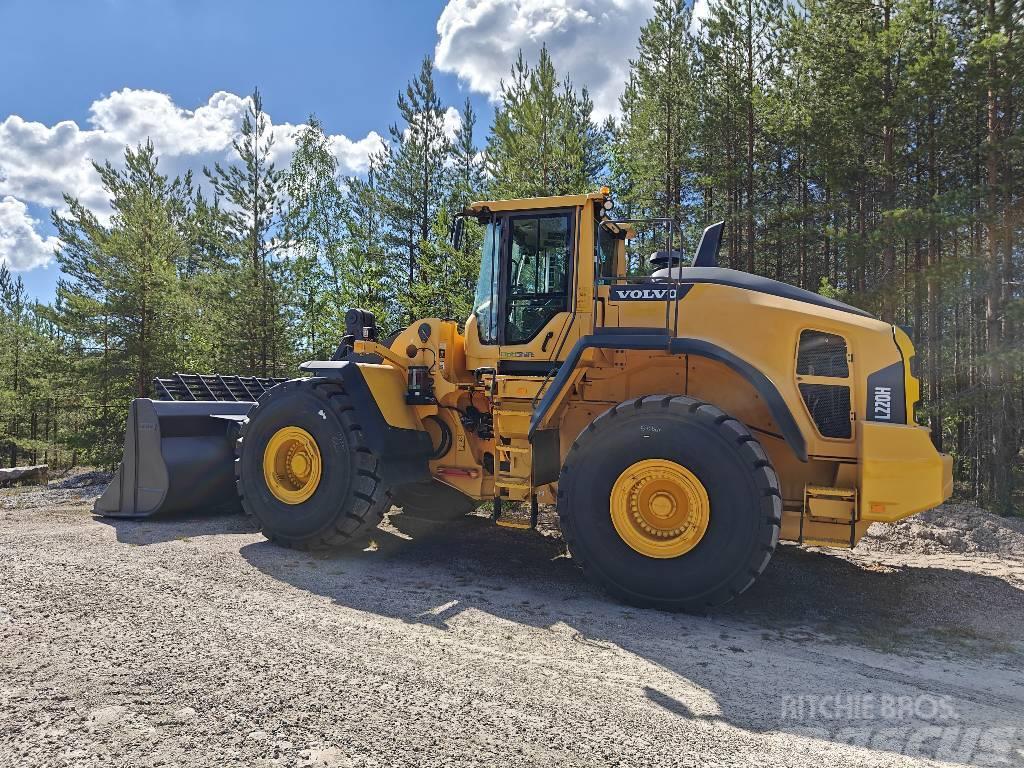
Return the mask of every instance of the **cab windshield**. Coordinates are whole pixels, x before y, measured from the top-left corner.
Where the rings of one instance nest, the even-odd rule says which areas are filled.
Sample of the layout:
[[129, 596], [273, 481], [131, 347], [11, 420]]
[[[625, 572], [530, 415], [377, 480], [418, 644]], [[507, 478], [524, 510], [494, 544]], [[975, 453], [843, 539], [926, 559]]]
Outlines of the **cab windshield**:
[[477, 320], [477, 329], [482, 343], [496, 343], [498, 336], [498, 320], [496, 303], [500, 277], [499, 266], [499, 257], [501, 241], [501, 220], [492, 220], [486, 227], [481, 249], [480, 269], [474, 302], [473, 313]]

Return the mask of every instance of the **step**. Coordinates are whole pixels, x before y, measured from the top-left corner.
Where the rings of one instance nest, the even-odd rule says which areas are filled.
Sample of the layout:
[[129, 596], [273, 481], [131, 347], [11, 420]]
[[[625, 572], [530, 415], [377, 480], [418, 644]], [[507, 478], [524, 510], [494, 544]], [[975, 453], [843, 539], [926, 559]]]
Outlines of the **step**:
[[829, 522], [833, 521], [838, 524], [849, 525], [857, 520], [857, 493], [855, 489], [838, 488], [814, 486], [805, 486], [804, 515], [812, 519], [823, 522]]
[[529, 447], [524, 447], [501, 445], [496, 445], [496, 451], [512, 454], [531, 454], [533, 450]]
[[495, 490], [502, 490], [506, 491], [506, 499], [513, 501], [521, 501], [527, 499], [533, 491], [532, 485], [527, 481], [521, 478], [497, 477], [494, 481]]
[[529, 522], [525, 522], [503, 519], [498, 519], [496, 522], [497, 525], [504, 528], [519, 530], [531, 530], [532, 528]]
[[817, 537], [805, 537], [802, 541], [802, 546], [816, 546], [832, 548], [837, 548], [850, 549], [850, 544], [849, 538], [835, 539], [828, 539]]
[[806, 491], [807, 495], [813, 497], [842, 499], [853, 501], [856, 497], [856, 489], [839, 488], [816, 486], [807, 486]]

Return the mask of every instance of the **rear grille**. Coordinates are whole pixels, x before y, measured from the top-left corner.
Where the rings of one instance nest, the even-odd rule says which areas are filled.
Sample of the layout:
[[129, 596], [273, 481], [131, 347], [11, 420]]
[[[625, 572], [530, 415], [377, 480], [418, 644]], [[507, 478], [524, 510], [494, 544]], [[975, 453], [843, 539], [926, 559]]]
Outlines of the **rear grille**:
[[799, 384], [799, 390], [817, 428], [822, 436], [834, 438], [851, 438], [850, 401], [850, 388], [843, 386], [812, 384]]
[[802, 375], [847, 378], [849, 373], [846, 343], [843, 337], [818, 331], [804, 330], [800, 336], [797, 365], [797, 374]]
[[153, 388], [156, 399], [175, 401], [228, 401], [253, 402], [273, 386], [287, 380], [283, 378], [271, 378], [219, 375], [208, 375], [175, 373], [171, 377], [153, 379]]

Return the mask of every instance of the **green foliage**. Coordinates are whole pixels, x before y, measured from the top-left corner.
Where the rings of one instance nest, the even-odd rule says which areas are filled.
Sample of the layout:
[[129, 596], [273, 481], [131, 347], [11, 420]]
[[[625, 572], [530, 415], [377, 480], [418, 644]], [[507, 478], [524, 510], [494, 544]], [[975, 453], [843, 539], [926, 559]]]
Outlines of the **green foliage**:
[[134, 398], [148, 395], [151, 378], [161, 371], [180, 368], [197, 332], [188, 294], [181, 289], [180, 272], [186, 268], [190, 250], [186, 224], [192, 213], [191, 178], [170, 178], [160, 173], [153, 144], [125, 150], [123, 171], [109, 162], [94, 167], [109, 198], [112, 215], [106, 224], [74, 198], [65, 197], [69, 214], [52, 216], [62, 245], [57, 254], [63, 275], [58, 284], [58, 299], [51, 316], [61, 332], [76, 340], [81, 355], [71, 365], [79, 380], [98, 384], [86, 406], [90, 411], [80, 435], [80, 447], [93, 450], [102, 461], [111, 462], [120, 449], [120, 438], [111, 424], [112, 412]]
[[690, 13], [685, 0], [657, 0], [652, 18], [641, 30], [636, 58], [631, 61], [630, 76], [620, 101], [621, 117], [611, 152], [615, 179], [622, 184], [616, 195], [634, 217], [666, 217], [681, 222], [689, 217], [689, 199], [694, 181], [691, 160], [692, 138], [695, 127], [695, 117], [692, 107], [697, 94], [692, 78], [694, 51], [689, 33]]
[[298, 345], [313, 357], [329, 356], [343, 333], [348, 294], [346, 277], [350, 269], [345, 246], [349, 239], [345, 228], [346, 190], [338, 175], [338, 165], [321, 124], [312, 115], [307, 124], [298, 132], [296, 146], [289, 168], [281, 179], [285, 200], [282, 211], [282, 239], [290, 256], [291, 282], [288, 286], [295, 311]]
[[[385, 253], [395, 279], [404, 271], [407, 287], [425, 279], [420, 261], [423, 247], [431, 241], [432, 223], [446, 201], [451, 182], [451, 171], [447, 164], [451, 151], [451, 143], [445, 131], [445, 111], [435, 90], [432, 59], [425, 57], [417, 76], [398, 97], [397, 105], [402, 121], [390, 127], [391, 142], [376, 159], [380, 182], [378, 195], [384, 226], [382, 232]], [[404, 315], [410, 319], [415, 315], [409, 291], [400, 291], [396, 297]]]
[[605, 163], [606, 131], [592, 120], [593, 104], [585, 87], [577, 92], [569, 78], [560, 81], [546, 47], [542, 47], [537, 67], [528, 66], [521, 52], [511, 71], [511, 81], [503, 83], [486, 151], [486, 168], [491, 180], [487, 194], [495, 198], [517, 198], [578, 193], [593, 186]]
[[226, 285], [225, 306], [232, 306], [235, 311], [222, 313], [217, 329], [221, 350], [218, 357], [234, 370], [250, 371], [261, 376], [280, 376], [293, 370], [293, 336], [287, 313], [288, 264], [278, 257], [275, 240], [283, 174], [270, 159], [275, 141], [259, 93], [256, 89], [250, 98], [239, 136], [232, 144], [241, 162], [224, 167], [219, 163], [204, 172], [218, 200], [224, 203], [222, 218], [229, 262], [234, 267], [232, 280]]

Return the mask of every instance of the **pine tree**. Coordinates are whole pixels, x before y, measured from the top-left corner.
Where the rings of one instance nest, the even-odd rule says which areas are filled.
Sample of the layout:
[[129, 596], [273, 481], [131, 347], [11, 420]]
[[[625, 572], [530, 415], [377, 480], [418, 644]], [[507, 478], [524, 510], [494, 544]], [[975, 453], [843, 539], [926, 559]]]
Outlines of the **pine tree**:
[[460, 114], [459, 126], [456, 130], [454, 140], [451, 145], [451, 164], [453, 169], [451, 191], [451, 203], [457, 207], [463, 207], [474, 201], [477, 195], [482, 193], [485, 183], [485, 173], [481, 153], [475, 142], [475, 133], [477, 118], [470, 99], [467, 98]]
[[[57, 334], [45, 318], [46, 308], [30, 299], [22, 277], [12, 275], [6, 264], [0, 263], [0, 462], [8, 462], [12, 467], [21, 464], [57, 463], [57, 406], [67, 403], [66, 412], [70, 414], [81, 405], [80, 399], [61, 398], [59, 373], [66, 363]], [[68, 418], [58, 420], [66, 425]]]
[[19, 454], [25, 449], [21, 437], [24, 403], [21, 391], [24, 385], [26, 359], [28, 300], [24, 283], [21, 277], [13, 277], [5, 263], [0, 262], [0, 372], [0, 449], [0, 454], [13, 466], [17, 466]]
[[203, 170], [217, 197], [225, 201], [224, 214], [230, 239], [230, 251], [239, 266], [222, 322], [221, 331], [228, 347], [228, 354], [237, 366], [233, 372], [270, 376], [285, 374], [293, 362], [292, 341], [281, 287], [286, 268], [276, 257], [274, 241], [278, 225], [275, 219], [280, 201], [282, 173], [271, 160], [274, 139], [259, 91], [255, 89], [250, 98], [239, 136], [232, 143], [240, 162], [223, 167], [220, 163]]
[[408, 291], [407, 277], [403, 267], [388, 259], [384, 234], [385, 224], [382, 212], [380, 155], [371, 158], [366, 179], [354, 177], [347, 179], [347, 190], [344, 209], [345, 227], [348, 233], [343, 260], [344, 273], [341, 280], [343, 306], [363, 308], [373, 313], [380, 328], [391, 331], [406, 327], [408, 317], [401, 312], [396, 296]]
[[531, 68], [520, 53], [512, 69], [510, 82], [502, 82], [500, 96], [486, 150], [486, 169], [492, 181], [489, 193], [492, 197], [511, 198], [581, 193], [593, 186], [604, 166], [607, 137], [605, 127], [597, 125], [592, 118], [593, 104], [585, 88], [577, 92], [569, 78], [559, 81], [549, 53], [545, 45], [541, 50], [537, 67]]
[[282, 187], [285, 198], [282, 217], [282, 237], [287, 249], [300, 339], [309, 356], [320, 357], [330, 353], [343, 334], [345, 306], [343, 280], [346, 272], [345, 257], [345, 191], [338, 175], [338, 166], [320, 122], [313, 116], [297, 134], [297, 145], [288, 170], [283, 176]]
[[434, 223], [432, 237], [424, 242], [421, 257], [422, 280], [412, 284], [413, 313], [418, 317], [438, 317], [464, 322], [471, 310], [474, 290], [479, 269], [479, 251], [482, 240], [482, 230], [473, 219], [464, 219], [463, 239], [456, 249], [450, 241], [450, 235], [453, 229], [453, 216], [482, 194], [485, 181], [479, 150], [475, 143], [474, 134], [476, 119], [471, 103], [467, 98], [460, 116], [460, 122], [450, 149], [452, 174], [449, 202], [437, 212]]
[[128, 399], [148, 396], [153, 376], [180, 368], [189, 335], [181, 331], [194, 315], [181, 288], [180, 273], [186, 265], [189, 249], [185, 233], [192, 193], [190, 177], [170, 179], [159, 172], [154, 146], [148, 142], [134, 150], [126, 148], [123, 171], [109, 162], [93, 165], [109, 198], [112, 215], [108, 226], [78, 200], [66, 195], [67, 215], [53, 214], [52, 220], [63, 246], [56, 253], [63, 275], [58, 284], [58, 301], [53, 316], [60, 329], [79, 341], [83, 358], [77, 363], [79, 379], [98, 397], [90, 424], [80, 438], [96, 455], [108, 463], [120, 450], [119, 428]]
[[423, 278], [418, 265], [423, 245], [432, 237], [432, 224], [439, 210], [447, 200], [450, 175], [446, 162], [449, 156], [450, 141], [445, 132], [445, 113], [434, 85], [432, 60], [425, 56], [418, 75], [398, 97], [397, 104], [402, 121], [390, 127], [391, 144], [378, 158], [380, 173], [380, 193], [377, 199], [381, 202], [384, 221], [384, 241], [392, 260], [405, 266], [408, 286]]
[[612, 152], [618, 175], [625, 183], [624, 193], [618, 196], [621, 201], [630, 205], [636, 215], [663, 217], [679, 222], [683, 220], [693, 182], [690, 160], [695, 133], [693, 106], [696, 96], [691, 76], [694, 45], [689, 36], [690, 13], [684, 0], [657, 0], [653, 16], [641, 30], [636, 58], [630, 62], [630, 81], [620, 101], [622, 115]]

